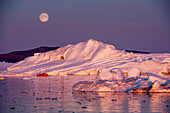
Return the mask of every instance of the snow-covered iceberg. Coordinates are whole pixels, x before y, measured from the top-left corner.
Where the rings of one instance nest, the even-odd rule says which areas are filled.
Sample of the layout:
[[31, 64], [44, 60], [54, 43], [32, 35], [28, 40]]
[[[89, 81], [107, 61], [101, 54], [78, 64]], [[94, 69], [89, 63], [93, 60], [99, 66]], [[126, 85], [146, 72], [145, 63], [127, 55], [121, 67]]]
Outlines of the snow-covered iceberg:
[[[127, 76], [131, 76], [133, 71], [130, 72], [131, 69], [136, 68], [136, 71], [138, 68], [141, 72], [142, 73], [147, 73], [145, 72], [156, 74], [159, 72], [167, 72], [169, 69], [170, 65], [169, 58], [170, 58], [170, 54], [168, 53], [154, 54], [137, 54], [125, 52], [124, 50], [119, 50], [115, 48], [115, 46], [103, 43], [99, 41], [92, 39], [87, 40], [87, 41], [72, 45], [70, 44], [64, 47], [62, 47], [58, 49], [43, 53], [35, 53], [34, 56], [29, 57], [20, 62], [14, 63], [10, 65], [7, 65], [6, 69], [0, 70], [0, 76], [10, 75], [20, 75], [22, 76], [27, 75], [25, 76], [34, 75], [40, 73], [40, 70], [49, 74], [50, 75], [58, 75], [62, 76], [75, 75], [98, 75], [104, 68], [109, 70], [114, 68], [123, 70], [122, 71], [118, 73], [132, 73]], [[109, 75], [103, 74], [103, 76], [107, 76]], [[5, 63], [3, 64], [1, 65], [5, 65]], [[115, 78], [117, 78], [115, 74]]]

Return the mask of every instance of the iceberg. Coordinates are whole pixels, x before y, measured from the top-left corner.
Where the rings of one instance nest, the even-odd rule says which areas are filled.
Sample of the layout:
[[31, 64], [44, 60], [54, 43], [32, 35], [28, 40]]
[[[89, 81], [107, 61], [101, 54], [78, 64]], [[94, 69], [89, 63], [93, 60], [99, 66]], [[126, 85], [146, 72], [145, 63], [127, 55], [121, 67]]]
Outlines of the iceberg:
[[123, 50], [119, 50], [113, 45], [107, 44], [93, 39], [89, 39], [89, 40], [75, 44], [71, 44], [61, 47], [56, 50], [49, 51], [44, 53], [36, 53], [32, 56], [28, 57], [23, 60], [16, 63], [12, 63], [9, 65], [6, 63], [1, 63], [0, 70], [0, 76], [6, 76], [25, 75], [30, 76], [35, 75], [41, 72], [50, 75], [64, 76], [77, 75], [100, 75], [101, 79], [109, 78], [110, 75], [112, 78], [120, 80], [124, 78], [135, 77], [140, 76], [140, 74], [144, 74], [149, 73], [156, 74], [160, 72], [167, 74], [169, 74], [169, 69], [170, 64], [169, 60], [170, 56], [170, 53], [143, 54], [139, 53], [130, 53]]
[[[73, 85], [73, 91], [83, 91], [92, 92], [90, 91], [97, 92], [107, 92], [105, 91], [114, 92], [136, 92], [140, 93], [147, 92], [170, 92], [170, 82], [168, 78], [162, 77], [161, 76], [148, 73], [147, 74], [148, 78], [140, 76], [139, 75], [140, 70], [136, 68], [133, 68], [129, 74], [133, 74], [133, 76], [129, 76], [124, 78], [121, 69], [111, 69], [110, 71], [106, 69], [103, 69], [102, 71], [96, 79], [92, 81], [82, 81]], [[115, 79], [115, 75], [111, 73], [112, 72], [116, 73], [116, 77]], [[133, 73], [132, 72], [133, 70]]]
[[0, 63], [0, 77], [9, 76], [32, 76], [36, 75], [41, 72], [49, 75], [60, 76], [70, 76], [74, 75], [79, 76], [83, 75], [92, 76], [96, 76], [96, 79], [92, 81], [85, 81], [77, 83], [73, 86], [73, 90], [78, 91], [114, 91], [137, 92], [154, 92], [158, 91], [169, 92], [169, 79], [162, 74], [170, 74], [169, 69], [170, 71], [170, 53], [152, 53], [148, 54], [134, 53], [130, 53], [123, 50], [118, 50], [115, 46], [104, 43], [93, 39], [89, 39], [89, 40], [75, 44], [70, 44], [66, 46], [58, 48], [57, 50], [54, 50], [43, 53], [36, 53], [32, 56], [28, 57], [23, 60], [16, 63]]

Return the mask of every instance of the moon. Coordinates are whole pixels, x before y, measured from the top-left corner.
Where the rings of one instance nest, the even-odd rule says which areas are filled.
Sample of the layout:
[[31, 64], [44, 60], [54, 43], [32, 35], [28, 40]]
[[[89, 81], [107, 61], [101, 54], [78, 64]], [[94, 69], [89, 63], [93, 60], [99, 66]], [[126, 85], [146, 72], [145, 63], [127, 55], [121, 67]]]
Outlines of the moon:
[[49, 17], [47, 13], [41, 13], [39, 17], [40, 21], [45, 22], [47, 22], [49, 19]]

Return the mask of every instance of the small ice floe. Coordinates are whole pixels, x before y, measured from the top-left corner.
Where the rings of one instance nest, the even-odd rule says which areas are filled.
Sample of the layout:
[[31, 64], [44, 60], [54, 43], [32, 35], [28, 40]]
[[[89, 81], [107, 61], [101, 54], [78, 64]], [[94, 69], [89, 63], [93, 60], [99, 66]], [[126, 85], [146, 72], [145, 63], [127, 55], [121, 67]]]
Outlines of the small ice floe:
[[104, 91], [119, 92], [147, 92], [148, 92], [150, 88], [151, 89], [152, 84], [149, 84], [147, 81], [135, 79], [134, 78], [132, 79], [130, 81], [130, 79], [126, 81], [127, 80], [123, 81], [125, 80], [120, 81], [110, 80], [106, 80], [90, 81], [86, 81], [80, 82], [74, 85], [73, 87], [73, 91], [98, 91], [96, 92], [100, 91]]
[[58, 75], [61, 76], [68, 76], [68, 72], [58, 72]]
[[151, 74], [147, 74], [148, 76], [148, 78], [142, 78], [140, 75], [140, 71], [138, 68], [134, 68], [130, 71], [129, 72], [127, 77], [124, 77], [124, 75], [121, 69], [111, 69], [111, 70], [104, 68], [99, 74], [95, 81], [84, 81], [77, 83], [74, 85], [73, 86], [73, 91], [102, 91], [121, 92], [139, 92], [137, 93], [146, 92], [150, 92], [151, 89], [152, 93], [154, 91], [158, 91], [159, 88], [159, 91], [168, 92], [170, 88], [170, 84], [168, 79], [160, 76], [158, 75]]
[[0, 77], [0, 80], [4, 80], [4, 77]]
[[24, 77], [23, 80], [30, 80], [30, 78], [26, 77]]

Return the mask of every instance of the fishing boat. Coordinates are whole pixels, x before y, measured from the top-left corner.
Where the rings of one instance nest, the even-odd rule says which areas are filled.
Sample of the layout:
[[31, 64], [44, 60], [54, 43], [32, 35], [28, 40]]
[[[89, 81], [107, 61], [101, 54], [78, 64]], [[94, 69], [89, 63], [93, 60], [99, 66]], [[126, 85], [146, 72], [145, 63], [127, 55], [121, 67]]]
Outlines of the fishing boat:
[[49, 76], [46, 72], [42, 73], [41, 74], [41, 68], [39, 68], [39, 72], [40, 71], [38, 74], [35, 75], [38, 77], [45, 77]]
[[40, 73], [35, 76], [39, 77], [45, 77], [50, 76], [46, 73]]

